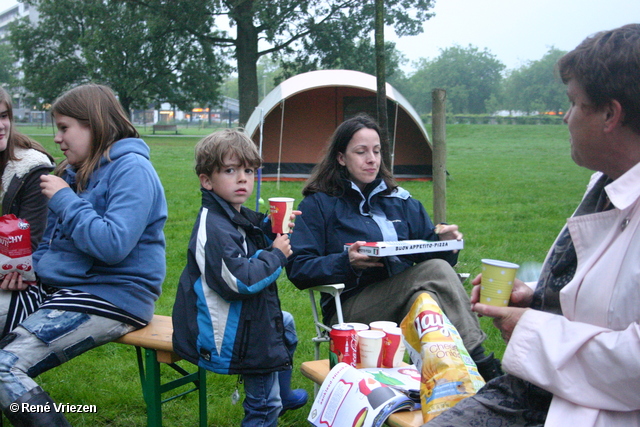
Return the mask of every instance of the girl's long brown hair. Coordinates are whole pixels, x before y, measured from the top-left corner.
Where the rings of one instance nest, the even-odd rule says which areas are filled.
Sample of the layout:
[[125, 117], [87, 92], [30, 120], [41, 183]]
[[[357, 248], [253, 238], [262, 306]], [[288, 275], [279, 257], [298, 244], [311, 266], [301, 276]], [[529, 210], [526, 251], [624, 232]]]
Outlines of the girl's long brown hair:
[[2, 180], [2, 175], [7, 164], [10, 160], [17, 160], [15, 153], [15, 147], [27, 149], [34, 149], [48, 156], [53, 165], [54, 159], [41, 144], [25, 135], [21, 133], [16, 129], [13, 112], [11, 98], [7, 91], [0, 87], [0, 103], [4, 102], [7, 108], [7, 113], [10, 120], [10, 130], [7, 136], [7, 146], [5, 150], [0, 153], [0, 186], [3, 185]]
[[[79, 165], [75, 165], [76, 169], [76, 184], [78, 192], [82, 191], [85, 187], [91, 174], [96, 170], [103, 156], [108, 158], [110, 147], [119, 140], [130, 137], [140, 138], [139, 133], [130, 121], [127, 115], [111, 89], [107, 86], [95, 84], [86, 84], [71, 89], [57, 99], [52, 106], [51, 110], [52, 116], [61, 115], [73, 118], [90, 129], [92, 138], [90, 153], [87, 159]], [[66, 159], [61, 164], [56, 172], [61, 173], [67, 165]]]

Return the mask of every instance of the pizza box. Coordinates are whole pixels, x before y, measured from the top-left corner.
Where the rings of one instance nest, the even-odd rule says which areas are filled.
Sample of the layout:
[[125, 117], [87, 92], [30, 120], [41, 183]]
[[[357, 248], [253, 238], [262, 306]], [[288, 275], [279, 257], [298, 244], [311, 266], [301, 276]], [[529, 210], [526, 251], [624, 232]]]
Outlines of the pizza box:
[[[449, 251], [463, 249], [464, 240], [452, 240], [433, 241], [421, 240], [390, 241], [376, 242], [368, 242], [359, 248], [359, 253], [380, 257], [385, 256], [404, 255], [417, 253]], [[345, 244], [345, 249], [348, 249], [352, 243]]]

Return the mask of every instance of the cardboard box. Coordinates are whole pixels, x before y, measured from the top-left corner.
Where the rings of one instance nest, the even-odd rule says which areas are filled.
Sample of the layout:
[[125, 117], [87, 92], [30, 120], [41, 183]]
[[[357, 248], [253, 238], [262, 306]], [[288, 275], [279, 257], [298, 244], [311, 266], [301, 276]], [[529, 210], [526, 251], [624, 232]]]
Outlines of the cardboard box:
[[[458, 240], [429, 241], [425, 240], [404, 240], [406, 241], [372, 242], [368, 242], [364, 245], [360, 247], [359, 252], [371, 256], [383, 257], [384, 256], [403, 255], [427, 252], [438, 252], [464, 249], [464, 240]], [[344, 245], [347, 250], [351, 245], [351, 243]]]

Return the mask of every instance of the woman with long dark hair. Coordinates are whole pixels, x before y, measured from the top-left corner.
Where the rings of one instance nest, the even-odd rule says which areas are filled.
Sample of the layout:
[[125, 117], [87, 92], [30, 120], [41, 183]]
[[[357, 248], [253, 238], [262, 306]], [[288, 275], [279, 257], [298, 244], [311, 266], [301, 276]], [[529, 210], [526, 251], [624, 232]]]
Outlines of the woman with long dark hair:
[[[452, 266], [456, 264], [458, 254], [451, 251], [426, 253], [378, 258], [359, 253], [359, 249], [366, 241], [437, 240], [462, 239], [458, 226], [441, 224], [436, 228], [421, 203], [398, 185], [383, 160], [380, 133], [377, 123], [368, 116], [359, 115], [345, 121], [336, 129], [324, 157], [316, 167], [303, 190], [304, 198], [297, 208], [303, 213], [296, 219], [296, 232], [292, 234], [293, 253], [287, 268], [289, 279], [300, 289], [331, 283], [345, 283], [345, 290], [340, 294], [345, 321], [367, 323], [377, 320], [401, 322], [419, 295], [426, 292], [431, 295], [456, 327], [483, 377], [488, 380], [500, 373], [499, 362], [490, 355], [485, 357], [482, 345], [486, 335], [480, 328], [477, 316], [471, 312], [469, 298]], [[334, 307], [325, 297], [322, 302], [323, 315], [329, 324], [336, 324], [337, 318]], [[343, 249], [346, 243], [353, 243], [348, 250]]]

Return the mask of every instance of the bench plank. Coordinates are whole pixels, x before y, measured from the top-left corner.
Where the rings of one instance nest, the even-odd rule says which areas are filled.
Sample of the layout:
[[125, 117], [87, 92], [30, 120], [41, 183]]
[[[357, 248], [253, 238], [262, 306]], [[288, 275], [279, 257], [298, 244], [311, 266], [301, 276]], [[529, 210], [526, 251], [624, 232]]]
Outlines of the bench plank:
[[173, 329], [171, 316], [155, 315], [150, 323], [145, 327], [129, 333], [117, 339], [115, 342], [156, 350], [158, 353], [158, 361], [162, 363], [172, 363], [182, 359], [173, 352], [172, 337]]

